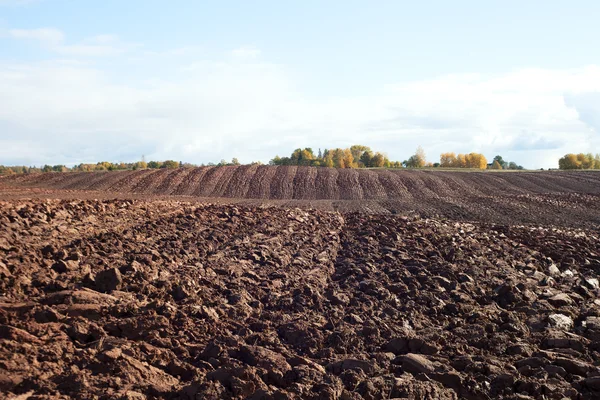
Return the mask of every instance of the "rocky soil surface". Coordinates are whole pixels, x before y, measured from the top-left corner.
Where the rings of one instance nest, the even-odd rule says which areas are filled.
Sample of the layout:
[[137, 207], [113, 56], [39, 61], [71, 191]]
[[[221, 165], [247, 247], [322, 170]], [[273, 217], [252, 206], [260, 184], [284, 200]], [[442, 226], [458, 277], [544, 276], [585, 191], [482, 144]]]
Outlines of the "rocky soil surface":
[[452, 220], [388, 215], [169, 201], [112, 200], [14, 200], [0, 202], [0, 397], [20, 399], [88, 398], [94, 399], [361, 399], [407, 398], [412, 399], [591, 399], [600, 397], [600, 302], [599, 297], [600, 243], [598, 230], [457, 222]]

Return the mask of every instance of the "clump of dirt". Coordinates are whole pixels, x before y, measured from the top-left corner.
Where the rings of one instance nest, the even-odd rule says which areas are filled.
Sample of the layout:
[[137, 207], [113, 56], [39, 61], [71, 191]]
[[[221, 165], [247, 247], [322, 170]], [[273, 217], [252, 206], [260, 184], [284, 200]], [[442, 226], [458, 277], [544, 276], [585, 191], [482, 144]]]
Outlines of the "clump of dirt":
[[108, 200], [14, 200], [0, 203], [0, 392], [5, 397], [40, 399], [58, 398], [185, 399], [216, 398], [244, 399], [310, 398], [315, 399], [365, 399], [598, 398], [600, 394], [600, 312], [599, 305], [600, 240], [594, 231], [464, 223], [441, 219], [166, 201]]

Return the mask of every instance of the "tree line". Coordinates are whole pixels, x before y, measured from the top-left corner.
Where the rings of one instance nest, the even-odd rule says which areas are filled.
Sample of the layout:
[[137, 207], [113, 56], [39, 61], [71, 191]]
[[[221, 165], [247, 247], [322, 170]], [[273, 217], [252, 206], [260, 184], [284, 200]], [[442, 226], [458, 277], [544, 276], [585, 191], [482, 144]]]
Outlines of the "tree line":
[[484, 169], [507, 169], [518, 170], [524, 168], [513, 162], [505, 162], [500, 154], [494, 158], [492, 163], [488, 164], [486, 157], [482, 154], [473, 152], [466, 154], [444, 153], [440, 154], [440, 162], [433, 163], [427, 161], [425, 152], [420, 145], [413, 154], [405, 161], [390, 161], [386, 155], [380, 152], [373, 152], [369, 147], [362, 145], [355, 145], [345, 149], [339, 148], [330, 150], [326, 149], [315, 154], [312, 148], [295, 149], [289, 157], [274, 157], [268, 164], [273, 165], [297, 165], [323, 167], [350, 168], [457, 168]]
[[293, 151], [290, 157], [282, 157], [276, 156], [268, 162], [271, 165], [292, 165], [321, 167], [350, 168], [375, 168], [379, 167], [392, 168], [402, 168], [402, 163], [395, 161], [390, 161], [382, 152], [373, 152], [368, 146], [360, 145], [355, 145], [345, 149], [340, 148], [320, 150], [315, 154], [312, 148], [297, 149]]
[[[496, 155], [490, 164], [483, 154], [474, 152], [462, 154], [457, 154], [450, 152], [441, 154], [439, 162], [432, 163], [427, 161], [425, 152], [420, 145], [413, 154], [405, 161], [391, 161], [383, 152], [373, 151], [370, 147], [362, 145], [354, 145], [348, 148], [320, 149], [315, 153], [312, 148], [299, 148], [293, 151], [289, 157], [282, 157], [276, 156], [269, 161], [269, 165], [289, 165], [344, 168], [457, 168], [507, 170], [521, 170], [525, 168], [512, 161], [505, 161], [502, 156]], [[232, 166], [241, 165], [237, 158], [233, 158], [230, 162], [222, 160], [218, 163], [194, 164], [171, 160], [146, 162], [143, 156], [141, 161], [129, 163], [122, 162], [116, 163], [106, 161], [95, 163], [82, 163], [69, 168], [64, 165], [45, 165], [41, 167], [29, 166], [6, 166], [0, 165], [0, 175], [15, 174], [24, 174], [48, 172], [79, 172], [156, 169], [192, 168], [202, 166]], [[582, 153], [577, 154], [569, 153], [559, 159], [558, 164], [560, 170], [583, 169], [600, 169], [600, 154]], [[259, 162], [252, 162], [251, 165], [263, 165]]]
[[600, 169], [600, 154], [594, 155], [590, 153], [585, 154], [583, 153], [576, 154], [570, 153], [559, 159], [559, 169], [563, 170], [582, 169]]
[[[29, 166], [6, 166], [0, 165], [0, 175], [24, 174], [54, 172], [82, 172], [132, 170], [149, 169], [165, 169], [188, 168], [193, 168], [201, 166], [226, 166], [241, 165], [237, 158], [233, 158], [231, 162], [227, 162], [226, 160], [222, 160], [218, 163], [199, 164], [201, 165], [172, 160], [158, 161], [139, 161], [131, 163], [120, 162], [116, 163], [106, 161], [95, 163], [81, 163], [70, 168], [62, 164], [56, 165], [45, 165], [41, 167]], [[251, 164], [262, 164], [259, 162], [255, 162]]]

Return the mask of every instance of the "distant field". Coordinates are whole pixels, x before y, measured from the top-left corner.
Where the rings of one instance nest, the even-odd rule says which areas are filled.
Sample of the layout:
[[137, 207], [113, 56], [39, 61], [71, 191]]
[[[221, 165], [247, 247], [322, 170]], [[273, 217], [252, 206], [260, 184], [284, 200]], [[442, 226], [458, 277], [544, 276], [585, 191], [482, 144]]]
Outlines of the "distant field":
[[450, 169], [397, 170], [391, 169], [342, 169], [293, 166], [247, 166], [205, 167], [189, 169], [170, 169], [104, 172], [58, 173], [17, 175], [4, 178], [5, 183], [12, 186], [67, 190], [91, 190], [122, 193], [160, 195], [178, 195], [220, 198], [286, 200], [386, 200], [408, 198], [452, 197], [538, 193], [600, 193], [600, 172], [594, 171], [505, 171]]
[[10, 176], [0, 179], [0, 198], [7, 199], [29, 197], [56, 198], [131, 198], [142, 199], [178, 197], [184, 199], [225, 203], [233, 202], [254, 205], [265, 203], [289, 207], [316, 208], [325, 210], [354, 211], [379, 214], [416, 214], [426, 217], [440, 217], [460, 220], [515, 224], [547, 224], [597, 229], [600, 225], [600, 174], [596, 171], [525, 171], [498, 172], [467, 170], [441, 170], [343, 169], [285, 166], [253, 166], [205, 167], [190, 169], [35, 174]]

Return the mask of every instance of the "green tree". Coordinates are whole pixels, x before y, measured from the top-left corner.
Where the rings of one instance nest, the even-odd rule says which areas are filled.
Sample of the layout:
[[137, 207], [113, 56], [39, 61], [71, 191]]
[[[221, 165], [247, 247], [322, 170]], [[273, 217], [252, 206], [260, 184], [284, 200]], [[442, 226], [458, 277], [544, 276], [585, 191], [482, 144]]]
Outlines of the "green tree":
[[425, 166], [426, 162], [426, 158], [425, 153], [422, 147], [418, 145], [418, 147], [414, 155], [413, 155], [407, 160], [406, 165], [407, 167], [414, 168], [421, 168]]
[[346, 168], [345, 164], [345, 160], [344, 153], [342, 149], [337, 148], [337, 149], [332, 150], [334, 165], [337, 168]]
[[171, 169], [175, 169], [179, 168], [179, 162], [172, 160], [167, 160], [163, 162], [161, 168]]
[[565, 170], [574, 169], [580, 169], [581, 165], [577, 155], [570, 153], [559, 159], [559, 169]]
[[503, 168], [500, 161], [496, 159], [495, 158], [492, 164], [491, 169], [496, 170], [502, 170]]
[[315, 159], [313, 151], [311, 148], [304, 148], [306, 149], [297, 148], [292, 154], [290, 158], [292, 162], [292, 165], [311, 165], [313, 159]]
[[364, 167], [368, 168], [373, 166], [372, 164], [373, 154], [370, 150], [368, 151], [364, 151], [361, 156], [360, 158], [360, 162], [362, 165]]
[[371, 150], [368, 146], [360, 145], [354, 145], [349, 148], [353, 157], [353, 161], [357, 166], [360, 163], [363, 153], [367, 152], [371, 152]]
[[512, 161], [508, 163], [508, 168], [506, 169], [513, 170], [523, 170], [524, 168], [523, 166], [519, 165]]
[[498, 155], [494, 157], [493, 161], [497, 161], [502, 168], [502, 169], [506, 169], [508, 167], [508, 163], [505, 161], [504, 161], [502, 156]]
[[386, 159], [381, 153], [377, 152], [371, 159], [371, 167], [375, 167], [379, 168], [384, 167]]
[[324, 163], [325, 167], [331, 168], [335, 167], [335, 163], [333, 155], [333, 152], [332, 152], [326, 150], [327, 154], [324, 157]]
[[141, 161], [139, 161], [134, 164], [133, 167], [134, 170], [144, 169], [148, 168], [148, 163], [147, 163], [143, 160]]

